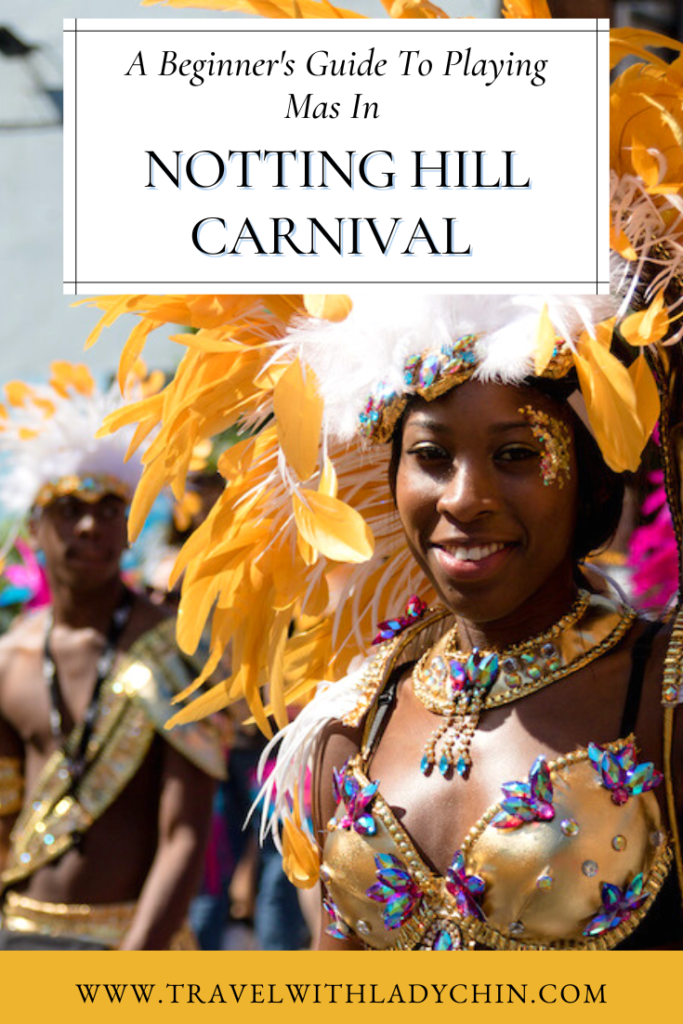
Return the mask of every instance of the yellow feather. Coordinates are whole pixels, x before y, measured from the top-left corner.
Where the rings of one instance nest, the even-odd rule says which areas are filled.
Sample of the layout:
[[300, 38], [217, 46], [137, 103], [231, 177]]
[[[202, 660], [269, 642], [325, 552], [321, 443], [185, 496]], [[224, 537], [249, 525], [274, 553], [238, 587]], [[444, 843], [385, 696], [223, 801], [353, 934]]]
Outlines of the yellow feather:
[[629, 344], [636, 347], [649, 345], [663, 339], [669, 330], [670, 322], [668, 314], [664, 304], [664, 289], [662, 289], [647, 309], [630, 315], [624, 319], [619, 328], [621, 334]]
[[543, 373], [551, 359], [556, 345], [556, 334], [550, 318], [547, 304], [544, 304], [540, 316], [537, 332], [535, 352], [535, 369], [536, 375], [540, 377]]
[[309, 370], [304, 374], [298, 358], [287, 369], [276, 384], [273, 394], [273, 404], [281, 447], [287, 460], [302, 481], [309, 479], [315, 471], [318, 457], [319, 437], [322, 423], [323, 403], [317, 391], [314, 374]]
[[128, 522], [128, 534], [131, 541], [135, 540], [142, 528], [154, 502], [163, 488], [166, 476], [165, 467], [161, 459], [157, 460], [146, 468], [135, 492], [131, 505]]
[[643, 351], [628, 369], [633, 385], [636, 397], [636, 405], [638, 417], [646, 440], [650, 437], [659, 418], [661, 411], [661, 405], [659, 393], [651, 369], [647, 363]]
[[311, 317], [337, 322], [343, 321], [349, 314], [352, 308], [352, 301], [348, 295], [326, 295], [304, 295], [304, 301], [305, 309]]
[[598, 343], [584, 337], [580, 345], [580, 352], [575, 355], [575, 363], [590, 422], [597, 442], [608, 465], [616, 472], [635, 471], [639, 465], [641, 452], [647, 440], [637, 414], [635, 391], [628, 371], [615, 357]]
[[359, 563], [366, 561], [372, 556], [374, 549], [374, 540], [370, 529], [365, 520], [357, 511], [336, 498], [303, 488], [298, 494], [294, 494], [292, 499], [295, 518], [298, 529], [304, 540], [323, 555], [334, 561]]
[[320, 869], [320, 858], [319, 851], [307, 835], [289, 819], [285, 819], [283, 823], [282, 843], [283, 857], [283, 868], [290, 882], [297, 888], [306, 889], [312, 888], [318, 880]]
[[324, 461], [323, 469], [320, 480], [318, 489], [319, 493], [327, 495], [336, 498], [338, 494], [338, 478], [333, 463], [326, 454]]

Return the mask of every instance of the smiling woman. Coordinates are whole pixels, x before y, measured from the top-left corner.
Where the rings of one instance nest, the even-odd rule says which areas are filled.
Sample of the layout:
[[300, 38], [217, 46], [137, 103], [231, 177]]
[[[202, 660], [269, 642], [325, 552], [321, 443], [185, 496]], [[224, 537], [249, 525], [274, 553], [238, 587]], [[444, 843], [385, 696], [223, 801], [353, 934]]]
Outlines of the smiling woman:
[[[676, 816], [667, 818], [664, 775], [673, 791], [658, 705], [670, 627], [643, 621], [580, 561], [610, 538], [619, 521], [624, 486], [617, 471], [635, 467], [658, 412], [650, 371], [629, 374], [615, 352], [634, 362], [623, 339], [633, 339], [639, 317], [623, 319], [618, 343], [608, 300], [438, 297], [386, 303], [359, 300], [340, 324], [310, 322], [290, 333], [302, 361], [316, 372], [317, 387], [326, 400], [325, 428], [331, 437], [347, 438], [349, 410], [357, 410], [360, 434], [390, 450], [387, 480], [408, 550], [431, 586], [399, 616], [382, 624], [380, 650], [364, 667], [317, 696], [285, 734], [275, 782], [279, 807], [300, 785], [302, 766], [312, 758], [314, 832], [325, 890], [322, 948], [457, 949], [611, 948], [681, 943], [683, 932], [672, 865]], [[622, 388], [609, 413], [599, 396], [606, 380]], [[359, 580], [347, 582], [345, 601], [359, 602]], [[382, 536], [381, 515], [376, 495], [373, 528]], [[674, 772], [680, 786], [680, 736]]]
[[[182, 451], [220, 424], [238, 422], [249, 434], [220, 460], [226, 490], [179, 557], [176, 572], [183, 573], [179, 641], [191, 651], [214, 601], [211, 669], [229, 641], [234, 675], [178, 713], [174, 722], [191, 721], [244, 694], [264, 731], [314, 687], [317, 695], [280, 734], [278, 764], [264, 785], [267, 825], [282, 842], [286, 871], [300, 888], [323, 882], [323, 949], [604, 949], [683, 944], [680, 904], [681, 723], [678, 706], [683, 629], [678, 618], [663, 624], [643, 621], [583, 560], [609, 540], [620, 518], [624, 471], [636, 469], [659, 414], [667, 474], [674, 469], [667, 372], [678, 352], [661, 344], [674, 329], [658, 296], [648, 309], [620, 316], [612, 299], [581, 296], [356, 296], [178, 297], [172, 313], [201, 328], [160, 404], [155, 397], [109, 419], [109, 429], [137, 418], [140, 434], [162, 419], [130, 514], [136, 529], [164, 479], [181, 488], [187, 463]], [[164, 318], [165, 299], [129, 299], [151, 325]], [[312, 779], [311, 820], [303, 802]], [[373, 635], [376, 653], [364, 660]]]

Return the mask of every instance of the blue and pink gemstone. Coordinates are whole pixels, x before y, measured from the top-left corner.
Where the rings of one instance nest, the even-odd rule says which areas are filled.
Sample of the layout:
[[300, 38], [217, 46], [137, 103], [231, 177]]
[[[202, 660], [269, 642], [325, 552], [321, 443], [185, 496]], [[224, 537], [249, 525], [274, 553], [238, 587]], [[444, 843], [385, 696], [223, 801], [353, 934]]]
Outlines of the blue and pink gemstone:
[[333, 769], [333, 793], [337, 805], [343, 807], [344, 812], [340, 819], [335, 822], [335, 827], [347, 830], [352, 830], [359, 834], [373, 836], [376, 832], [376, 823], [371, 813], [367, 813], [367, 808], [376, 795], [379, 785], [379, 780], [362, 786], [351, 773], [342, 768], [342, 770]]
[[516, 781], [505, 783], [501, 787], [504, 797], [500, 804], [501, 808], [491, 820], [491, 826], [501, 829], [515, 829], [530, 822], [546, 822], [552, 820], [555, 814], [553, 803], [553, 787], [547, 762], [543, 756], [539, 756], [534, 762], [529, 773], [529, 782]]
[[390, 854], [376, 854], [375, 859], [377, 881], [367, 889], [367, 896], [378, 903], [384, 903], [383, 918], [385, 927], [390, 931], [402, 926], [410, 918], [421, 899], [422, 894], [402, 861]]
[[589, 759], [603, 786], [610, 791], [612, 801], [619, 806], [625, 804], [631, 796], [640, 795], [657, 787], [663, 780], [663, 774], [656, 770], [652, 762], [644, 762], [638, 766], [634, 744], [628, 743], [612, 752], [592, 743], [588, 747]]
[[582, 933], [587, 936], [598, 936], [617, 927], [628, 920], [634, 912], [640, 908], [648, 897], [648, 893], [644, 890], [643, 872], [635, 876], [631, 882], [624, 890], [611, 883], [603, 883], [601, 891], [602, 907], [603, 912], [592, 919]]
[[474, 874], [468, 874], [465, 870], [465, 859], [463, 851], [457, 851], [447, 872], [446, 881], [446, 889], [454, 897], [458, 910], [462, 917], [474, 917], [483, 921], [484, 915], [479, 903], [480, 898], [485, 888], [485, 883], [482, 878]]
[[425, 613], [428, 606], [416, 595], [412, 595], [406, 604], [405, 615], [379, 623], [377, 636], [373, 639], [372, 644], [376, 645], [392, 639], [419, 620]]

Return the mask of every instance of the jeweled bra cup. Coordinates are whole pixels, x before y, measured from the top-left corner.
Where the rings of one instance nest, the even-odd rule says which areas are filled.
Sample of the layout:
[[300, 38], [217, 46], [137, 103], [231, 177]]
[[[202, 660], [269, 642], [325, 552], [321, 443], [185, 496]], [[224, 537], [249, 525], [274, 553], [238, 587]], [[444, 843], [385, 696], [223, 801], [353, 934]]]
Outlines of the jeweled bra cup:
[[[501, 949], [611, 949], [631, 933], [647, 912], [668, 871], [673, 856], [662, 828], [659, 806], [653, 792], [636, 795], [623, 804], [614, 803], [583, 749], [549, 763], [554, 789], [554, 815], [551, 821], [535, 821], [507, 831], [491, 825], [502, 804], [494, 804], [473, 826], [462, 845], [465, 877], [478, 876], [486, 883], [479, 903], [485, 919], [462, 915], [445, 879], [434, 872], [421, 858], [411, 840], [379, 793], [369, 806], [377, 826], [374, 837], [338, 827], [343, 814], [340, 809], [325, 840], [322, 879], [343, 920], [370, 949], [430, 948], [439, 938], [453, 949], [480, 946]], [[386, 928], [385, 905], [367, 895], [378, 879], [378, 856], [396, 858], [411, 881], [397, 880], [397, 896], [407, 891], [411, 897], [401, 905], [411, 911], [398, 927]], [[584, 936], [583, 931], [603, 910], [603, 882], [627, 891], [630, 882], [642, 871], [644, 901], [620, 922], [596, 936]], [[360, 785], [368, 784], [360, 754], [347, 767]], [[609, 745], [611, 751], [623, 746], [622, 742]]]

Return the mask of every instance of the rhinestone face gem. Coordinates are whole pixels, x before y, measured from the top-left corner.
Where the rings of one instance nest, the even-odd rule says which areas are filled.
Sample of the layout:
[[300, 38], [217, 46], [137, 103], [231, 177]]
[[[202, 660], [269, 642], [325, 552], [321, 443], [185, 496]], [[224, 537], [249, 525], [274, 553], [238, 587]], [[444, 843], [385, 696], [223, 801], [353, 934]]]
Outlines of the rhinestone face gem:
[[557, 653], [555, 648], [553, 644], [549, 642], [541, 646], [541, 652], [546, 659], [554, 657]]
[[627, 841], [625, 836], [621, 835], [616, 835], [612, 840], [612, 846], [614, 850], [620, 852], [624, 850], [627, 845]]
[[665, 840], [664, 832], [660, 830], [656, 830], [651, 833], [650, 838], [653, 847], [657, 848], [662, 846]]
[[30, 862], [31, 860], [31, 856], [30, 854], [25, 852], [20, 855], [20, 861], [25, 864]]
[[550, 875], [542, 875], [537, 879], [536, 884], [537, 888], [547, 891], [553, 887], [554, 881], [553, 877]]
[[363, 919], [357, 921], [355, 926], [355, 930], [361, 935], [365, 936], [369, 935], [371, 931], [371, 927], [369, 923]]
[[593, 877], [597, 874], [598, 870], [598, 865], [595, 861], [591, 860], [587, 860], [583, 862], [581, 869], [584, 875], [588, 877]]
[[564, 835], [571, 837], [576, 836], [579, 832], [579, 825], [574, 819], [568, 818], [561, 821], [560, 827]]
[[510, 924], [509, 929], [511, 935], [520, 935], [524, 932], [525, 928], [524, 924], [521, 920], [517, 920]]

